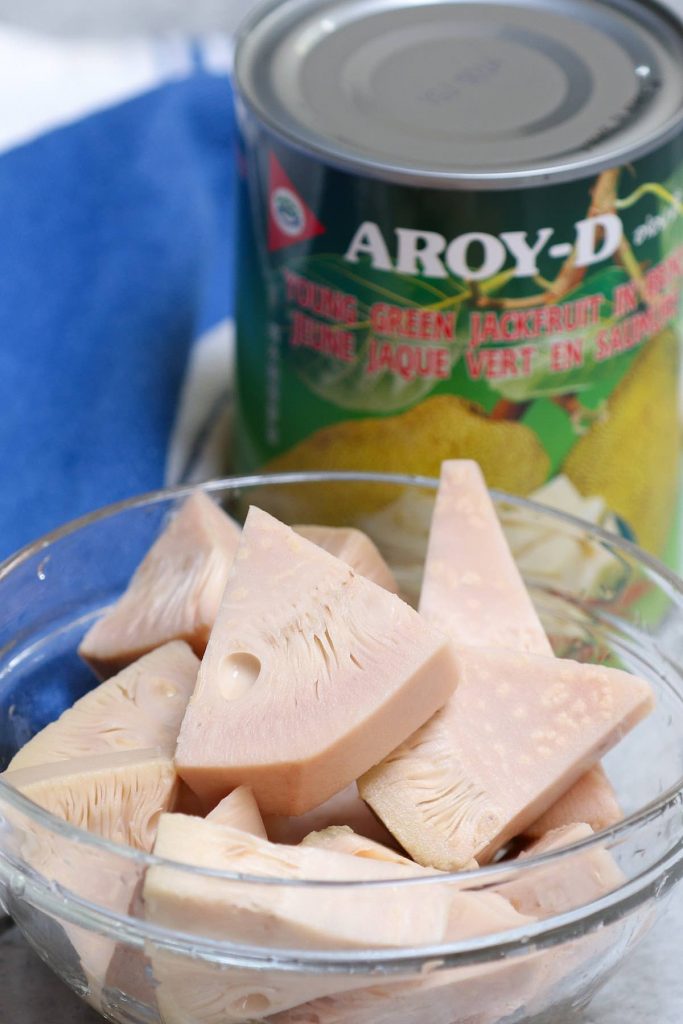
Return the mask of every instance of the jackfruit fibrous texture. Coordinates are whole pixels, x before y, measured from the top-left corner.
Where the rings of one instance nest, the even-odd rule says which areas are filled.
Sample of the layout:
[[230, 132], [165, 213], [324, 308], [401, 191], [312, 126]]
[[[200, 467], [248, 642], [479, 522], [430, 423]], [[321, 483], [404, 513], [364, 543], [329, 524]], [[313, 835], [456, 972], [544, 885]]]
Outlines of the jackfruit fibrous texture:
[[[419, 893], [409, 887], [372, 887], [355, 890], [352, 897], [343, 887], [246, 884], [239, 880], [204, 877], [169, 866], [153, 866], [147, 872], [143, 894], [146, 917], [156, 923], [207, 936], [250, 944], [290, 946], [297, 948], [358, 948], [362, 946], [401, 946], [444, 937], [451, 911], [445, 896], [449, 888], [427, 887]], [[329, 882], [340, 881], [398, 880], [426, 874], [419, 865], [382, 862], [303, 846], [287, 847], [208, 820], [170, 814], [162, 816], [154, 850], [157, 855], [176, 862], [271, 879]], [[360, 934], [357, 921], [362, 918], [365, 924]]]
[[172, 640], [185, 640], [199, 656], [203, 655], [240, 536], [239, 526], [205, 494], [198, 492], [187, 499], [152, 546], [133, 576], [126, 591], [87, 632], [78, 651], [104, 678], [120, 670], [146, 653]]
[[302, 814], [324, 802], [387, 754], [445, 703], [458, 682], [457, 658], [451, 644], [398, 597], [353, 572], [350, 567], [257, 508], [250, 509], [219, 612], [179, 736], [175, 761], [180, 775], [210, 808], [237, 785], [250, 785], [263, 814]]
[[82, 758], [3, 773], [2, 780], [21, 792], [35, 803], [74, 826], [118, 843], [150, 852], [154, 842], [159, 816], [173, 804], [177, 788], [177, 778], [172, 759], [156, 750], [136, 750]]
[[9, 771], [60, 761], [117, 751], [158, 748], [173, 757], [180, 725], [195, 684], [200, 663], [186, 643], [177, 641], [165, 645], [140, 659], [114, 677], [94, 688], [20, 749], [9, 765]]
[[459, 869], [472, 858], [485, 864], [507, 841], [522, 832], [653, 708], [649, 684], [617, 669], [509, 651], [464, 648], [459, 652], [460, 680], [455, 695], [435, 717], [358, 781], [360, 792], [407, 851], [420, 863], [444, 869]]

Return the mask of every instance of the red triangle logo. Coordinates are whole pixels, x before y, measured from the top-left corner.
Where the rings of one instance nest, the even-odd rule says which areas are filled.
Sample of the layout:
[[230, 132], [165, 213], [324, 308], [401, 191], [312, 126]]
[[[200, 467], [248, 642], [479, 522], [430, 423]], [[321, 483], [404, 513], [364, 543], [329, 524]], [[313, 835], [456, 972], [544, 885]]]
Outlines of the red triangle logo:
[[281, 248], [310, 239], [324, 233], [325, 229], [297, 191], [275, 155], [271, 152], [269, 164], [268, 223], [268, 250], [272, 252]]

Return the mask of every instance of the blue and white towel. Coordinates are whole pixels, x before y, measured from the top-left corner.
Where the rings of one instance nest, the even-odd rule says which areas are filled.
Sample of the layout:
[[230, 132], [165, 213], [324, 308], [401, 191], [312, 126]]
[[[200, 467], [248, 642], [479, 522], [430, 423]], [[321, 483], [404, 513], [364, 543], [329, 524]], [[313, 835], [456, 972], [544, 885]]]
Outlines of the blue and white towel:
[[234, 115], [229, 78], [231, 47], [227, 37], [103, 42], [47, 40], [4, 27], [0, 29], [0, 558], [68, 519], [108, 502], [168, 483], [206, 478], [228, 468], [232, 333]]

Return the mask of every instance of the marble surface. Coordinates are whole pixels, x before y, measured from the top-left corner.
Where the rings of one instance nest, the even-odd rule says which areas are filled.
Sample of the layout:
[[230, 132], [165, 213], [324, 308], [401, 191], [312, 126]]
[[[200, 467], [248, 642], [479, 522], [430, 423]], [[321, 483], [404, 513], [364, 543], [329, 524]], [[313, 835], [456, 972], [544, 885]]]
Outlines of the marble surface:
[[[683, 973], [680, 967], [680, 950], [683, 943], [683, 887], [673, 896], [667, 911], [649, 935], [594, 1000], [589, 1009], [579, 1016], [554, 1020], [549, 1024], [678, 1024], [683, 1020]], [[102, 1024], [102, 1019], [75, 996], [41, 963], [14, 928], [8, 926], [0, 936], [0, 1024]]]

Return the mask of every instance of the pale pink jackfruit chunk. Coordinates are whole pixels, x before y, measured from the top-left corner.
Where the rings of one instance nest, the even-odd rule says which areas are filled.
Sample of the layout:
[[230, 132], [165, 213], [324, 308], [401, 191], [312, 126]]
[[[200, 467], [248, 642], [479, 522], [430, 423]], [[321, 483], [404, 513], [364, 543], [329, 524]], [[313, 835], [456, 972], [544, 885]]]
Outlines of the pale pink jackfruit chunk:
[[159, 816], [171, 806], [176, 798], [177, 778], [172, 759], [158, 750], [135, 750], [81, 758], [4, 772], [0, 777], [35, 803], [74, 826], [96, 834], [112, 841], [149, 852], [153, 845]]
[[[499, 891], [518, 911], [538, 918], [562, 913], [588, 904], [623, 885], [626, 879], [609, 852], [602, 847], [568, 853], [557, 863], [542, 865], [534, 869], [527, 864], [523, 875], [500, 887]], [[552, 831], [529, 847], [518, 859], [520, 863], [533, 856], [539, 856], [559, 850], [591, 837], [595, 833], [587, 823], [576, 823]]]
[[199, 958], [148, 947], [154, 984], [154, 994], [163, 1024], [243, 1024], [267, 1018], [274, 1014], [326, 994], [332, 989], [346, 989], [360, 986], [363, 980], [356, 975], [305, 974], [301, 969], [290, 971], [263, 968], [258, 970], [206, 962], [202, 962]]
[[[51, 889], [66, 899], [73, 897], [90, 902], [95, 906], [121, 915], [127, 913], [138, 879], [138, 867], [133, 861], [125, 859], [115, 853], [82, 843], [74, 843], [72, 839], [47, 830], [26, 825], [21, 850], [22, 859], [51, 884]], [[88, 985], [87, 1000], [99, 1010], [99, 1003], [109, 966], [115, 954], [116, 943], [113, 938], [60, 917], [59, 922], [72, 946]]]
[[392, 572], [373, 541], [364, 533], [356, 528], [309, 525], [297, 525], [292, 528], [302, 536], [321, 547], [350, 566], [357, 573], [371, 580], [392, 593], [398, 593], [398, 586]]
[[313, 831], [302, 839], [301, 845], [385, 862], [401, 864], [410, 867], [415, 867], [414, 862], [392, 849], [356, 833], [348, 826], [330, 826], [319, 831]]
[[[302, 839], [301, 845], [333, 850], [355, 856], [396, 863], [414, 867], [416, 863], [393, 849], [356, 833], [349, 826], [331, 826], [318, 831], [312, 832]], [[464, 866], [466, 870], [476, 870], [478, 866], [477, 861], [473, 860]]]
[[[171, 758], [155, 750], [136, 750], [94, 756], [3, 772], [2, 779], [48, 811], [75, 826], [117, 843], [151, 852], [159, 816], [175, 803], [177, 778]], [[85, 843], [79, 843], [35, 823], [18, 812], [13, 812], [17, 834], [23, 835], [21, 855], [35, 870], [61, 888], [100, 907], [125, 915], [134, 896], [139, 879], [138, 866], [124, 856]], [[65, 920], [63, 925], [78, 957], [89, 986], [89, 1000], [98, 1010], [103, 983], [116, 949], [115, 940]]]
[[555, 830], [580, 822], [588, 824], [595, 833], [613, 825], [622, 820], [623, 815], [612, 786], [601, 765], [597, 765], [584, 775], [537, 820], [524, 831], [526, 836], [533, 839], [538, 839]]
[[354, 572], [344, 563], [257, 508], [250, 509], [220, 609], [180, 732], [176, 756], [178, 772], [209, 808], [239, 784], [250, 785], [263, 814], [301, 814], [323, 803], [387, 754], [445, 703], [457, 684], [458, 666], [453, 646], [399, 598]]
[[[432, 519], [419, 610], [434, 625], [443, 630], [458, 644], [508, 648], [552, 656], [553, 651], [510, 550], [478, 463], [466, 460], [452, 460], [443, 463]], [[613, 789], [601, 767], [597, 765], [558, 800], [539, 824], [533, 827], [533, 835], [540, 836], [553, 828], [579, 821], [587, 822], [595, 828], [621, 820], [621, 814]]]
[[[351, 991], [339, 991], [270, 1017], [271, 1024], [500, 1024], [521, 1008], [539, 988], [539, 967], [529, 956], [522, 959], [451, 970], [438, 970], [438, 961], [421, 976], [399, 980], [379, 980]], [[456, 942], [478, 935], [502, 934], [526, 926], [532, 919], [518, 913], [507, 901], [493, 893], [461, 893], [460, 913], [456, 916], [448, 940]]]
[[133, 576], [126, 591], [87, 632], [78, 651], [102, 676], [111, 675], [153, 649], [172, 640], [185, 640], [201, 658], [204, 651], [239, 540], [239, 526], [205, 494], [198, 492], [187, 499], [152, 546]]
[[9, 765], [10, 771], [37, 765], [126, 750], [157, 748], [173, 757], [181, 721], [196, 682], [199, 661], [186, 643], [178, 641], [167, 644], [143, 657], [116, 676], [101, 684], [85, 695], [20, 749]]
[[220, 802], [207, 816], [207, 820], [224, 825], [267, 839], [266, 829], [259, 808], [252, 791], [249, 787], [243, 786], [237, 788]]
[[[436, 943], [516, 928], [528, 922], [501, 895], [461, 892], [452, 882], [430, 884], [419, 890], [406, 886], [371, 888], [262, 886], [212, 878], [183, 877], [178, 869], [155, 866], [148, 871], [144, 891], [147, 919], [167, 926], [245, 943], [291, 945], [297, 948], [358, 948]], [[327, 994], [365, 985], [369, 979], [358, 976], [226, 969], [158, 951], [151, 951], [159, 1007], [165, 1024], [223, 1024], [259, 1019]], [[407, 861], [392, 863], [337, 853], [328, 849], [279, 846], [210, 822], [166, 814], [161, 820], [155, 852], [160, 856], [209, 868], [277, 879], [362, 882], [377, 879], [398, 879], [435, 874]]]
[[357, 833], [384, 845], [395, 845], [395, 839], [360, 797], [355, 781], [319, 806], [300, 816], [286, 816], [268, 815], [264, 820], [268, 837], [271, 841], [295, 846], [308, 834], [334, 826], [347, 825]]
[[428, 621], [451, 637], [459, 645], [506, 648], [540, 654], [552, 654], [552, 648], [522, 580], [504, 535], [479, 466], [475, 461], [453, 460], [442, 463], [440, 483], [434, 508], [418, 610]]
[[[206, 936], [264, 946], [272, 945], [327, 949], [380, 946], [387, 947], [439, 942], [445, 935], [450, 913], [446, 886], [428, 886], [417, 891], [409, 887], [373, 887], [348, 891], [342, 887], [315, 887], [250, 883], [205, 877], [171, 867], [154, 866], [147, 870], [143, 894], [146, 917], [157, 923]], [[269, 879], [361, 882], [370, 880], [407, 878], [426, 873], [420, 866], [381, 862], [303, 846], [287, 847], [205, 819], [170, 814], [162, 815], [154, 851], [158, 856], [181, 863]]]
[[648, 683], [620, 670], [511, 651], [464, 648], [459, 652], [460, 680], [454, 699], [379, 765], [359, 780], [359, 790], [402, 845], [419, 863], [445, 869], [457, 869], [473, 858], [484, 864], [513, 836], [520, 834], [654, 706]]

